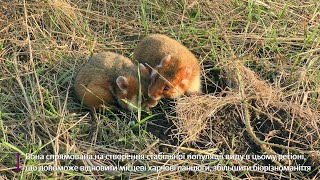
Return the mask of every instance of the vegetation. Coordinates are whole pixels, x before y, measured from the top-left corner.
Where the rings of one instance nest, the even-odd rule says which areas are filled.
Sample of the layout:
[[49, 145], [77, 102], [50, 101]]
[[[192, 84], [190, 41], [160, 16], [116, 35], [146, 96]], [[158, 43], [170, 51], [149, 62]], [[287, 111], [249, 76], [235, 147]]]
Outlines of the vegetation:
[[[319, 28], [320, 22], [320, 5], [318, 0], [301, 1], [297, 0], [280, 1], [254, 0], [181, 1], [151, 0], [129, 1], [121, 0], [105, 1], [55, 0], [35, 1], [5, 0], [0, 3], [0, 179], [45, 179], [49, 178], [66, 179], [138, 179], [142, 178], [179, 179], [253, 179], [257, 178], [292, 179], [318, 179], [320, 170], [320, 45]], [[106, 108], [104, 113], [90, 113], [76, 98], [73, 91], [73, 81], [76, 73], [92, 53], [104, 51], [113, 51], [131, 58], [133, 50], [139, 41], [147, 35], [153, 33], [165, 34], [181, 42], [197, 56], [203, 68], [203, 95], [199, 96], [184, 97], [174, 100], [163, 100], [149, 113], [143, 112], [138, 114], [113, 111]], [[26, 171], [26, 166], [40, 167], [49, 165], [54, 166], [163, 166], [207, 166], [211, 168], [215, 166], [311, 166], [311, 171], [232, 171], [228, 170], [212, 171], [204, 170], [198, 171], [186, 170], [166, 171], [74, 171], [70, 170], [54, 171]], [[95, 159], [65, 160], [42, 159], [41, 155], [69, 155], [73, 154], [108, 155], [156, 155], [160, 153], [178, 155], [299, 155], [304, 154], [304, 159], [269, 160], [261, 159], [225, 159], [213, 160], [185, 159], [163, 160], [159, 159], [147, 160], [117, 160]], [[16, 172], [16, 152], [21, 155], [21, 172]], [[26, 159], [29, 154], [38, 155], [37, 158]]]

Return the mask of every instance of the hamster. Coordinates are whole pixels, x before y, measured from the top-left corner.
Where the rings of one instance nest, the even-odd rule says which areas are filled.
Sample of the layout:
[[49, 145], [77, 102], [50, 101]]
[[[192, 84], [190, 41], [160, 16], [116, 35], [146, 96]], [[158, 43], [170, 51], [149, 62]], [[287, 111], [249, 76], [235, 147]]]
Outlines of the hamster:
[[134, 59], [141, 63], [147, 64], [153, 68], [151, 75], [151, 82], [148, 88], [148, 96], [154, 100], [158, 100], [163, 97], [170, 98], [176, 98], [184, 95], [201, 94], [201, 83], [200, 66], [198, 61], [196, 58], [187, 48], [177, 41], [167, 36], [158, 34], [154, 34], [146, 37], [138, 44], [134, 51], [133, 61]]
[[[119, 107], [126, 110], [135, 110], [137, 109], [129, 105], [130, 103], [135, 106], [138, 107], [139, 86], [138, 71], [138, 67], [129, 59], [119, 54], [111, 52], [102, 52], [93, 55], [85, 65], [81, 68], [76, 76], [74, 88], [77, 95], [83, 104], [92, 109], [98, 110], [103, 105], [109, 106], [113, 108]], [[143, 64], [139, 64], [141, 88], [142, 95], [141, 96], [141, 107], [144, 109], [155, 106], [158, 103], [154, 100], [148, 98], [147, 91], [148, 84], [150, 83], [150, 76], [149, 72]], [[126, 99], [129, 103], [125, 103], [122, 99]]]

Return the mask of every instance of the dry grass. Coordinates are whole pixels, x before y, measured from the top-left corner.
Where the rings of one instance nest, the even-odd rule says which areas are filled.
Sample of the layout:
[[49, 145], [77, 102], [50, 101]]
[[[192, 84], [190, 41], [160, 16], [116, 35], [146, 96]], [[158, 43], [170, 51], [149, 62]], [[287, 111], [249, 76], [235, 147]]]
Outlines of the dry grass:
[[217, 112], [221, 110], [226, 106], [235, 104], [239, 104], [241, 101], [240, 97], [233, 93], [224, 97], [217, 97], [213, 95], [208, 95], [194, 96], [182, 98], [179, 98], [176, 103], [175, 109], [178, 117], [172, 117], [172, 121], [176, 126], [179, 131], [176, 135], [182, 135], [182, 139], [186, 142], [192, 142], [197, 140], [201, 134], [201, 132], [207, 128], [208, 122], [213, 115]]
[[[320, 102], [320, 46], [319, 29], [320, 9], [318, 1], [251, 1], [247, 0], [189, 1], [144, 0], [140, 1], [88, 1], [68, 0], [24, 1], [0, 1], [0, 151], [2, 155], [0, 159], [0, 179], [44, 179], [54, 177], [58, 179], [93, 179], [114, 178], [134, 179], [145, 178], [176, 179], [253, 179], [257, 178], [292, 179], [319, 179], [319, 159], [320, 144], [319, 140]], [[177, 99], [172, 107], [164, 101], [152, 113], [157, 115], [143, 114], [139, 128], [131, 128], [138, 118], [135, 114], [108, 111], [104, 114], [89, 114], [87, 110], [81, 106], [74, 96], [72, 87], [75, 74], [91, 53], [110, 50], [131, 57], [133, 49], [140, 39], [150, 33], [159, 33], [166, 34], [182, 42], [200, 59], [203, 69], [203, 84], [205, 95]], [[22, 159], [21, 166], [66, 165], [72, 166], [89, 165], [209, 165], [269, 165], [312, 165], [312, 171], [281, 172], [249, 171], [240, 172], [232, 171], [213, 171], [187, 172], [183, 171], [143, 172], [73, 172], [69, 171], [49, 172], [15, 172], [15, 152], [20, 152]], [[57, 161], [47, 160], [24, 160], [26, 153], [43, 154], [157, 154], [162, 152], [173, 154], [298, 154], [305, 153], [306, 160], [277, 161], [229, 160], [210, 161], [190, 160], [148, 160], [144, 161], [86, 160]], [[172, 136], [173, 140], [155, 137], [164, 133]], [[172, 121], [174, 126], [166, 125]]]
[[[216, 119], [215, 114], [223, 113], [230, 118], [242, 120], [246, 126], [246, 130], [250, 137], [265, 153], [270, 155], [277, 154], [271, 147], [281, 148], [283, 150], [288, 150], [308, 155], [314, 161], [313, 163], [319, 164], [320, 152], [318, 148], [313, 146], [319, 143], [319, 135], [320, 116], [317, 108], [308, 106], [306, 107], [299, 105], [299, 102], [292, 101], [287, 101], [279, 92], [284, 93], [284, 91], [274, 89], [266, 82], [260, 80], [254, 72], [242, 65], [240, 61], [236, 61], [226, 66], [225, 73], [233, 85], [236, 92], [223, 92], [229, 94], [223, 97], [216, 97], [212, 95], [187, 97], [179, 99], [176, 103], [176, 111], [179, 118], [172, 118], [179, 130], [177, 134], [183, 134], [182, 139], [183, 142], [194, 142], [200, 139], [199, 137], [209, 124]], [[264, 116], [265, 121], [277, 122], [281, 127], [270, 127], [266, 130], [264, 126], [257, 129], [260, 131], [267, 131], [263, 133], [264, 140], [259, 139], [255, 132], [255, 124]], [[280, 135], [283, 139], [275, 141], [279, 143], [273, 143]], [[241, 115], [234, 112], [240, 109], [242, 111]], [[225, 106], [234, 106], [226, 110]], [[289, 136], [283, 136], [284, 133], [288, 133]]]

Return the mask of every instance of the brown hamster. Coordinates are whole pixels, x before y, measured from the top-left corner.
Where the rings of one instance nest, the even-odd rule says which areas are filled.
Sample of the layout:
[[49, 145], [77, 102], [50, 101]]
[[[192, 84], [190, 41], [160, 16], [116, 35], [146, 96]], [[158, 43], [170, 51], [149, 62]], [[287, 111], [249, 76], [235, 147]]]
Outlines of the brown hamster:
[[[121, 55], [111, 52], [103, 52], [92, 55], [89, 60], [80, 70], [76, 76], [74, 88], [77, 95], [83, 104], [92, 109], [99, 109], [103, 105], [109, 106], [114, 108], [117, 107], [128, 110], [134, 110], [134, 108], [120, 99], [124, 99], [138, 108], [139, 85], [138, 72], [138, 67], [129, 59]], [[140, 64], [139, 66], [140, 70], [140, 77], [142, 97], [141, 104], [142, 109], [155, 106], [157, 102], [147, 97], [147, 88], [150, 81], [150, 76], [149, 72], [144, 65]]]
[[133, 60], [137, 60], [141, 63], [147, 64], [153, 68], [151, 75], [151, 83], [148, 88], [148, 94], [152, 99], [157, 100], [163, 97], [170, 98], [175, 98], [179, 97], [183, 95], [200, 94], [201, 92], [201, 83], [200, 66], [198, 61], [195, 57], [187, 48], [177, 41], [167, 36], [158, 34], [154, 34], [146, 37], [138, 44], [134, 52]]

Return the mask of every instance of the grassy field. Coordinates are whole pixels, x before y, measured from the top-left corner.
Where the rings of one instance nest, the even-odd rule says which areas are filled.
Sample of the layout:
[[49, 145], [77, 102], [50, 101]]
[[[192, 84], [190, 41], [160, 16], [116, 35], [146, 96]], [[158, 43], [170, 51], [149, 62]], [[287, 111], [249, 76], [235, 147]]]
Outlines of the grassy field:
[[[113, 0], [109, 1], [51, 0], [39, 1], [5, 0], [0, 3], [0, 179], [102, 179], [106, 178], [115, 179], [253, 179], [316, 179], [320, 177], [320, 41], [319, 33], [320, 17], [320, 4], [318, 0], [282, 0], [274, 2], [267, 0], [233, 0], [191, 1], [143, 0], [137, 1]], [[174, 100], [163, 100], [150, 113], [134, 114], [106, 110], [106, 113], [91, 113], [77, 101], [73, 89], [73, 82], [75, 75], [91, 54], [96, 52], [111, 51], [119, 53], [131, 58], [135, 47], [142, 38], [151, 33], [165, 34], [181, 42], [195, 54], [201, 64], [202, 69], [203, 95], [199, 96], [184, 97]], [[244, 159], [229, 159], [225, 157], [217, 160], [207, 159], [149, 159], [141, 160], [90, 159], [70, 160], [41, 158], [41, 155], [83, 154], [98, 155], [157, 155], [162, 153], [170, 155], [249, 155]], [[74, 171], [67, 169], [60, 171], [29, 171], [24, 167], [65, 166], [73, 167], [88, 166], [113, 166], [160, 166], [209, 167], [211, 170], [139, 171]], [[261, 169], [236, 171], [225, 169], [217, 171], [212, 169], [218, 166], [225, 167], [242, 166], [255, 167], [260, 166], [275, 167], [310, 167], [310, 169], [298, 169], [291, 171], [278, 171]], [[303, 155], [304, 159], [253, 159], [258, 156]], [[16, 153], [21, 155], [20, 160], [21, 172], [16, 171]], [[35, 154], [37, 158], [26, 159], [29, 154]]]

